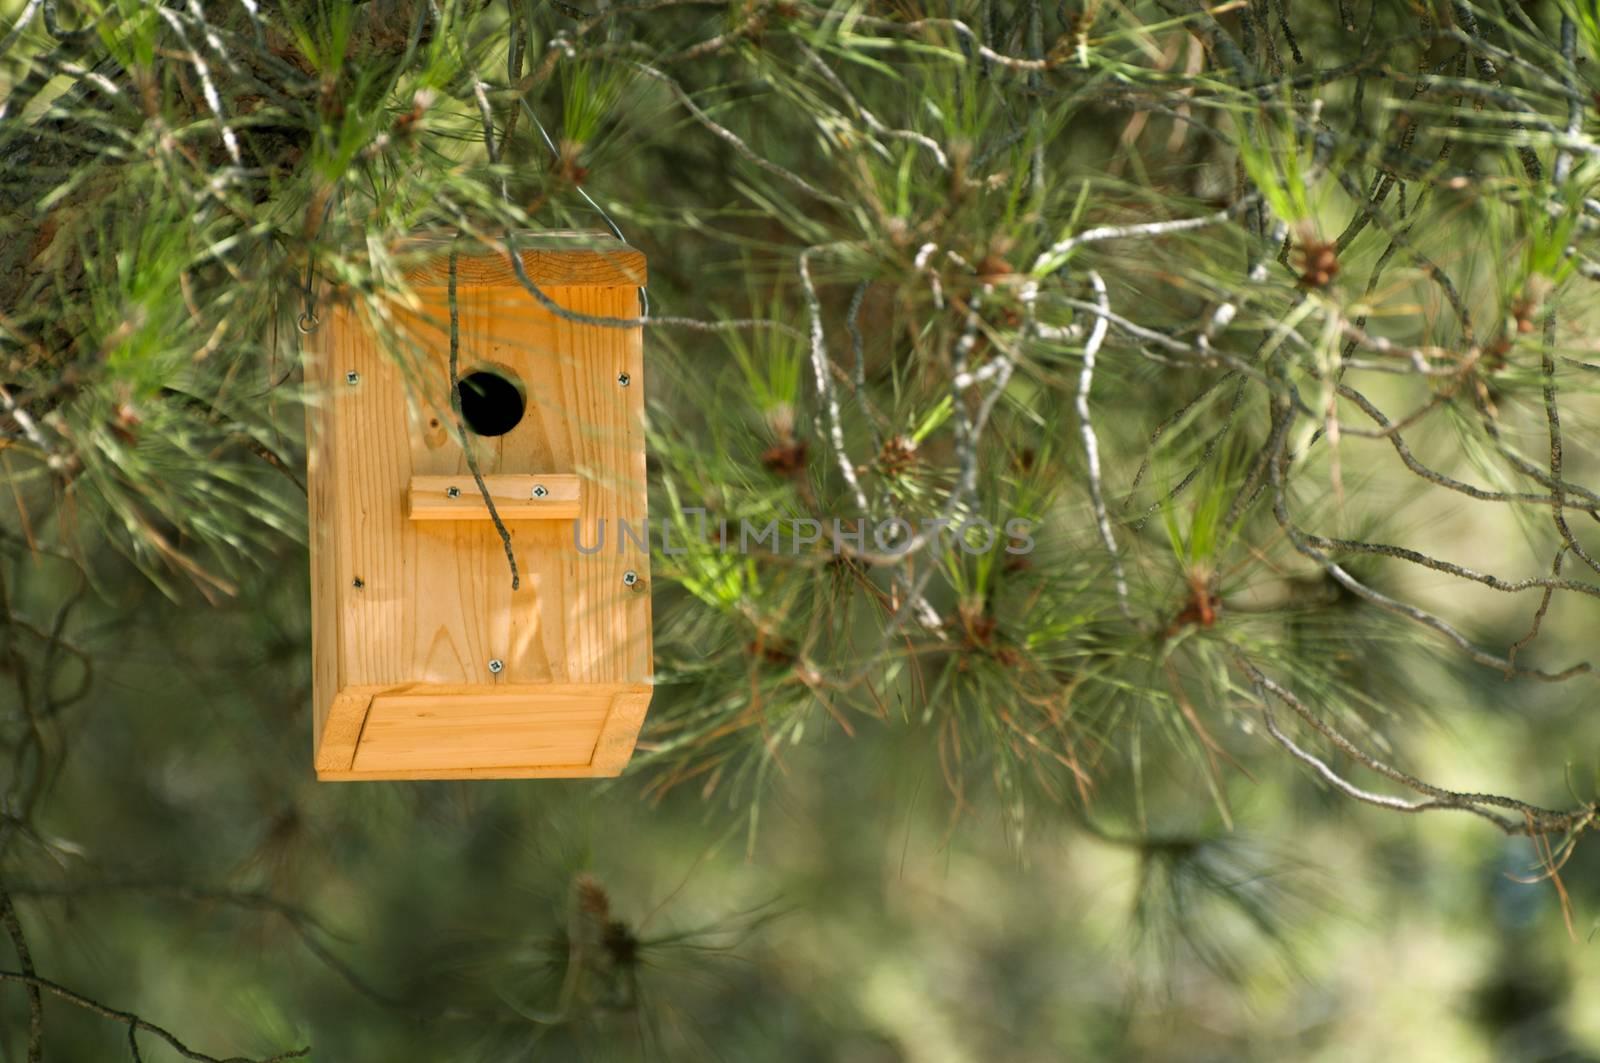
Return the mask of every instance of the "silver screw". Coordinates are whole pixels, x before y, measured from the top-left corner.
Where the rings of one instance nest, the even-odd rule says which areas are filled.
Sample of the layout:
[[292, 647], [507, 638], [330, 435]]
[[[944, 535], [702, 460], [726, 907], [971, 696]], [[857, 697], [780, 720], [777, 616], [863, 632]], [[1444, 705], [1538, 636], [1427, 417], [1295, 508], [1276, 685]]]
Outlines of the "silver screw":
[[489, 671], [494, 674], [498, 674], [504, 669], [504, 664], [499, 658], [489, 660], [488, 665]]
[[346, 380], [348, 385], [355, 386], [360, 382], [360, 374], [354, 370], [346, 372]]
[[619, 386], [626, 388], [631, 384], [631, 377], [629, 373], [625, 372], [620, 372], [617, 378]]
[[545, 497], [549, 494], [548, 490], [543, 484], [536, 484], [532, 489], [532, 498], [541, 499]]
[[627, 570], [623, 576], [623, 581], [626, 586], [634, 586], [638, 581], [638, 576], [636, 572], [632, 570]]
[[460, 498], [460, 489], [455, 486], [449, 486], [446, 490], [446, 497], [452, 499]]

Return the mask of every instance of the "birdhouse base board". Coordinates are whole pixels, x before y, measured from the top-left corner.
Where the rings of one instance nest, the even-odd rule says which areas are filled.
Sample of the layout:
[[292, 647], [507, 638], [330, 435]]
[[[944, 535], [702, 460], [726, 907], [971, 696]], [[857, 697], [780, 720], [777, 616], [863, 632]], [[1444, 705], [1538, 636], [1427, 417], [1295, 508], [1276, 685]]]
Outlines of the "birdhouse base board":
[[406, 687], [340, 691], [327, 717], [316, 757], [317, 777], [322, 780], [467, 779], [615, 776], [626, 766], [650, 699], [651, 687], [638, 684], [546, 684], [455, 686], [417, 684]]

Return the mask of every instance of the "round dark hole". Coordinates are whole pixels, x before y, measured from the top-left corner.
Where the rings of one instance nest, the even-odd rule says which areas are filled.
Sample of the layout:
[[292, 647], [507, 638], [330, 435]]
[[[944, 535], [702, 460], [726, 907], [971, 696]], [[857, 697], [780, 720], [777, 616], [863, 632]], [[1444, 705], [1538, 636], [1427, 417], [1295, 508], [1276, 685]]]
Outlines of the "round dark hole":
[[525, 413], [526, 401], [521, 391], [513, 381], [494, 371], [480, 370], [460, 379], [458, 386], [463, 419], [472, 432], [481, 436], [499, 436], [511, 431], [520, 421]]

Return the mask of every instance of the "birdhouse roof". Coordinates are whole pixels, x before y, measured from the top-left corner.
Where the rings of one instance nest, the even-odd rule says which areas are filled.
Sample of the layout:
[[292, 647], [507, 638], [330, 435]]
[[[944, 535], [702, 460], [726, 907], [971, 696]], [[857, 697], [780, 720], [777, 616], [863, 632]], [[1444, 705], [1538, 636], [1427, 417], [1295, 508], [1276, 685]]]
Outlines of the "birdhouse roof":
[[[600, 287], [644, 285], [648, 277], [644, 254], [610, 235], [592, 231], [542, 231], [524, 230], [513, 233], [510, 242], [516, 249], [529, 280], [540, 286]], [[521, 287], [503, 241], [499, 246], [447, 231], [410, 237], [393, 249], [406, 264], [405, 279], [413, 288], [448, 285], [450, 249], [457, 248], [457, 286], [462, 287]]]

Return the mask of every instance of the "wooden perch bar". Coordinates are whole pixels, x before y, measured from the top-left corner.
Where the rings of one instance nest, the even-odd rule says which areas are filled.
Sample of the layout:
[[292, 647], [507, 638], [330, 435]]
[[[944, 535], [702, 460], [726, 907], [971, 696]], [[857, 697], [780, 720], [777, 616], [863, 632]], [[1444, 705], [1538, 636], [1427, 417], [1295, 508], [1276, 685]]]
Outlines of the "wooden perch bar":
[[[582, 485], [578, 476], [571, 474], [495, 474], [482, 477], [501, 520], [566, 520], [578, 518], [582, 511]], [[453, 475], [412, 475], [408, 492], [408, 517], [414, 521], [444, 521], [490, 520], [490, 512], [471, 474]]]

